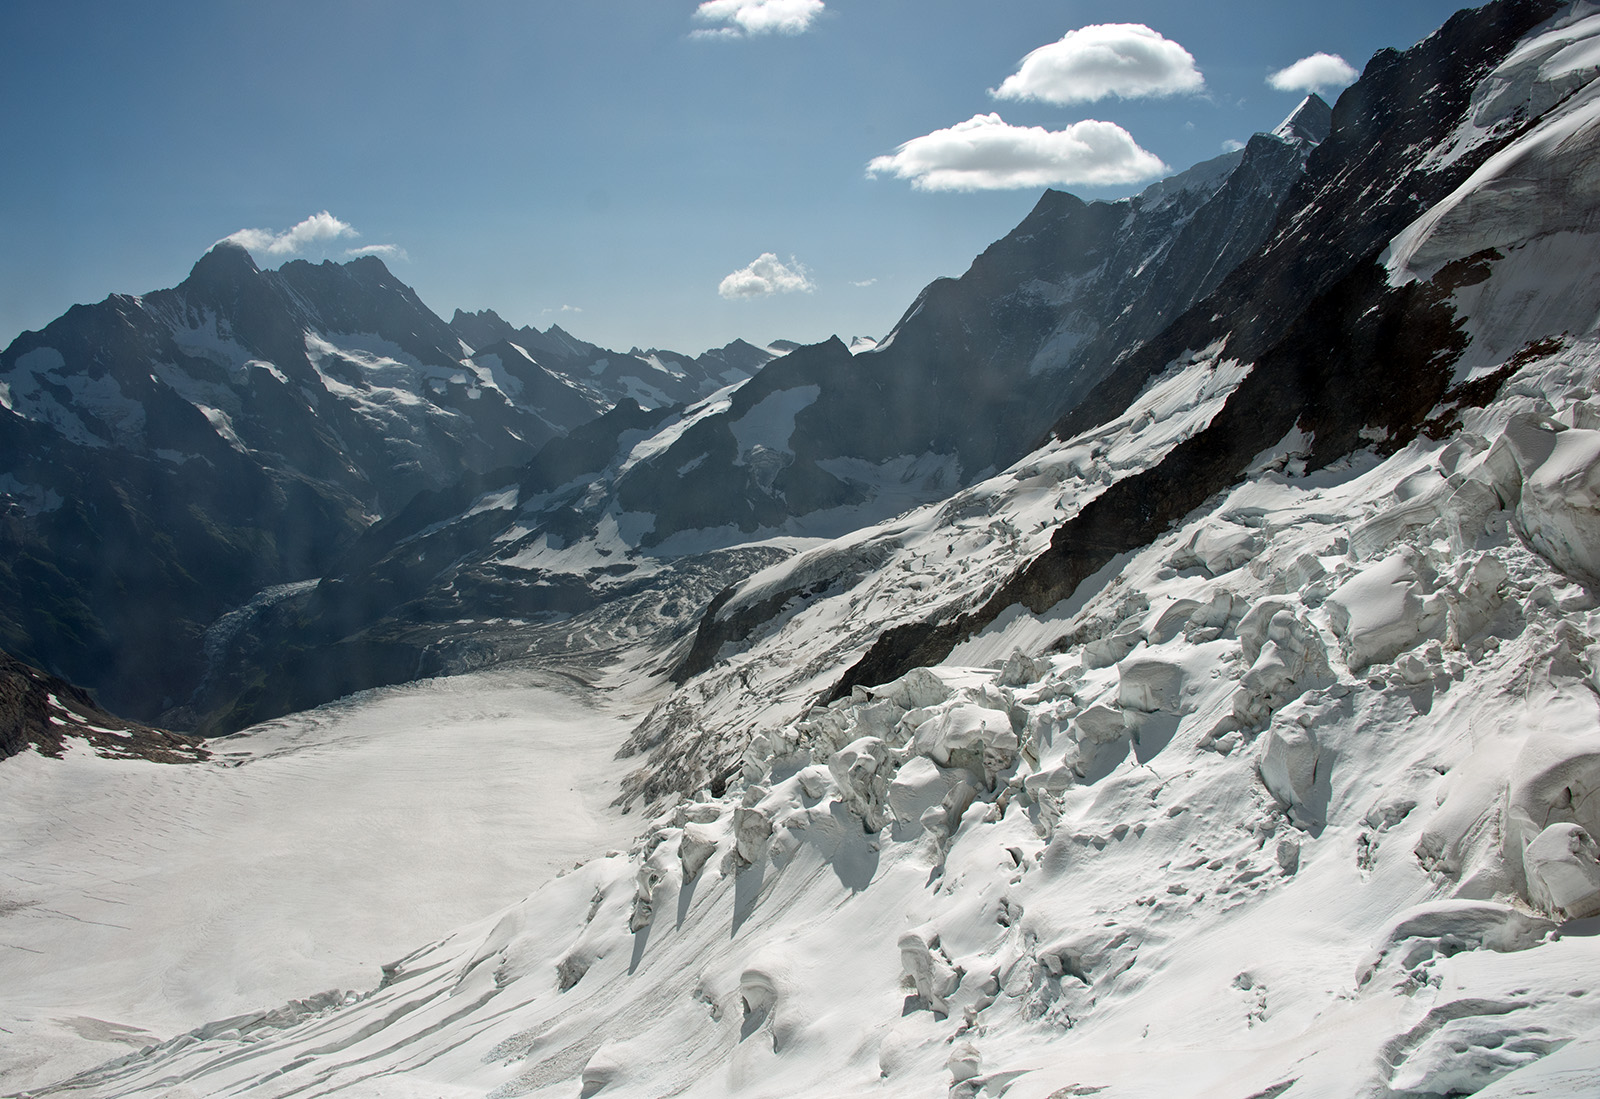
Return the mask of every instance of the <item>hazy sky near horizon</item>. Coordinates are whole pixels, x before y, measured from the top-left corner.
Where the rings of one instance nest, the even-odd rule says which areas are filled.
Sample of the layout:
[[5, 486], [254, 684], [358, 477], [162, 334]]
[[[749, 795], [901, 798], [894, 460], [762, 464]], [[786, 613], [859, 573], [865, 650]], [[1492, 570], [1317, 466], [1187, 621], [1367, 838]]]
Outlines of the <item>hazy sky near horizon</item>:
[[606, 347], [653, 346], [694, 353], [742, 337], [758, 341], [884, 334], [931, 278], [960, 274], [980, 250], [1015, 226], [1049, 184], [1089, 198], [1119, 198], [1280, 122], [1317, 78], [1331, 102], [1338, 92], [1338, 63], [1320, 58], [1271, 86], [1268, 77], [1322, 52], [1360, 69], [1378, 48], [1408, 48], [1462, 6], [1452, 0], [1348, 0], [1336, 5], [1286, 5], [1277, 0], [989, 0], [471, 0], [449, 5], [408, 0], [226, 1], [107, 5], [74, 0], [0, 2], [0, 139], [9, 156], [0, 189], [0, 347], [81, 302], [175, 285], [213, 241], [235, 234], [263, 266], [374, 251], [439, 314], [491, 307], [512, 323], [562, 327]]

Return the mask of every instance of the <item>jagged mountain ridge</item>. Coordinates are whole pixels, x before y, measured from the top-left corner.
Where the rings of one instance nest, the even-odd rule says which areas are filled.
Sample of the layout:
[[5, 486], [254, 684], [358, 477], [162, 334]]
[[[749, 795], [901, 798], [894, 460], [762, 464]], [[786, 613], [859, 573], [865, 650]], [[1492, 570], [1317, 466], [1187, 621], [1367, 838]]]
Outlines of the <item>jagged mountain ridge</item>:
[[371, 255], [342, 264], [293, 261], [263, 272], [243, 248], [223, 241], [206, 253], [177, 288], [74, 307], [42, 331], [23, 333], [0, 356], [0, 558], [0, 644], [97, 690], [120, 712], [192, 726], [201, 718], [187, 702], [207, 673], [206, 632], [227, 612], [278, 586], [319, 577], [374, 519], [396, 511], [418, 492], [445, 488], [465, 474], [523, 462], [543, 444], [598, 416], [630, 391], [667, 404], [746, 377], [771, 354], [741, 343], [694, 359], [658, 352], [651, 361], [611, 353], [558, 332], [512, 334], [561, 349], [552, 368], [504, 341], [476, 350]]
[[[1217, 158], [1119, 202], [1088, 202], [1051, 190], [1017, 228], [978, 257], [964, 276], [930, 283], [883, 342], [856, 355], [838, 341], [785, 357], [733, 394], [729, 407], [696, 423], [668, 448], [634, 465], [616, 486], [621, 509], [655, 516], [643, 544], [661, 543], [681, 531], [731, 524], [746, 534], [843, 507], [884, 516], [893, 512], [873, 505], [885, 480], [919, 484], [924, 499], [938, 498], [987, 470], [1008, 464], [1112, 366], [1118, 353], [1159, 331], [1255, 249], [1274, 221], [1278, 204], [1298, 175], [1320, 129], [1318, 109], [1308, 101], [1284, 135], [1257, 135], [1244, 150]], [[669, 484], [684, 503], [664, 503]]]
[[747, 379], [767, 362], [794, 346], [760, 348], [741, 339], [693, 358], [671, 351], [633, 349], [624, 355], [581, 340], [555, 325], [542, 333], [529, 325], [517, 330], [491, 309], [470, 313], [457, 309], [449, 327], [479, 355], [489, 354], [534, 357], [543, 366], [574, 384], [601, 395], [608, 407], [628, 398], [648, 408], [691, 403], [721, 388]]

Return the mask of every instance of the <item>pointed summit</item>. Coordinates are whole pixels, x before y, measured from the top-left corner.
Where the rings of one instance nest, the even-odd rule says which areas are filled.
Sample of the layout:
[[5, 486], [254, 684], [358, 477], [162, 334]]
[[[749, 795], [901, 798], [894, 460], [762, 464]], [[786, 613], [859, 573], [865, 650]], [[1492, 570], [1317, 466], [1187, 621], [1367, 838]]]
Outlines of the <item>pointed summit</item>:
[[260, 273], [249, 251], [238, 243], [228, 240], [222, 240], [213, 245], [193, 266], [185, 284], [218, 287], [232, 287]]
[[1272, 131], [1273, 136], [1289, 140], [1302, 140], [1319, 145], [1331, 133], [1332, 119], [1332, 109], [1317, 93], [1310, 93], [1282, 123]]

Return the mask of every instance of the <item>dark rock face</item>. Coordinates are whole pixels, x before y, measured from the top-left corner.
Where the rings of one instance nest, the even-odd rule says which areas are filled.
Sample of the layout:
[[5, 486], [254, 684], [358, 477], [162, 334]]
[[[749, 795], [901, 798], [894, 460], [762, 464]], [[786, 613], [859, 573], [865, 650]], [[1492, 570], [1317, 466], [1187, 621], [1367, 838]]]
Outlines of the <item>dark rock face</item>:
[[846, 695], [853, 686], [888, 682], [916, 666], [937, 662], [1013, 604], [1043, 612], [1120, 553], [1146, 544], [1206, 499], [1239, 481], [1252, 458], [1297, 426], [1315, 437], [1309, 466], [1316, 469], [1360, 447], [1363, 429], [1376, 430], [1395, 448], [1414, 438], [1440, 404], [1486, 403], [1496, 387], [1450, 391], [1451, 367], [1467, 344], [1447, 300], [1454, 289], [1485, 278], [1486, 255], [1448, 266], [1429, 283], [1390, 287], [1377, 261], [1385, 243], [1427, 208], [1446, 196], [1514, 134], [1509, 132], [1442, 170], [1416, 164], [1417, 153], [1440, 143], [1465, 115], [1473, 88], [1525, 33], [1563, 7], [1554, 0], [1504, 0], [1453, 17], [1440, 31], [1406, 53], [1382, 51], [1334, 107], [1334, 130], [1311, 157], [1269, 242], [1204, 301], [1128, 358], [1055, 427], [1056, 436], [1068, 438], [1120, 412], [1146, 384], [1185, 351], [1227, 340], [1228, 354], [1255, 366], [1208, 428], [1178, 447], [1158, 466], [1114, 485], [1056, 531], [1050, 550], [1016, 573], [984, 606], [888, 631], [839, 681], [831, 697]]
[[199, 740], [126, 721], [101, 709], [87, 692], [0, 652], [0, 760], [33, 748], [44, 755], [61, 758], [69, 738], [85, 742], [100, 755], [115, 758], [136, 758], [167, 763], [197, 762], [209, 756]]

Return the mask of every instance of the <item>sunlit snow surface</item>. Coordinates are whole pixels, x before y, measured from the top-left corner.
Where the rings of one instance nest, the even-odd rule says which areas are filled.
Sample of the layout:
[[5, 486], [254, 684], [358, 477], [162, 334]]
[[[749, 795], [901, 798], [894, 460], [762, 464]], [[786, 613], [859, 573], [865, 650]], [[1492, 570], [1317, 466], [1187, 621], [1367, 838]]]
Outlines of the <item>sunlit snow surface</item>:
[[[730, 700], [757, 733], [730, 793], [668, 808], [621, 854], [600, 854], [530, 896], [411, 954], [349, 1004], [313, 1002], [277, 1017], [228, 1018], [75, 1081], [69, 1094], [100, 1096], [839, 1096], [1204, 1096], [1585, 1095], [1600, 1082], [1600, 943], [1593, 920], [1554, 921], [1530, 904], [1526, 845], [1552, 820], [1600, 830], [1600, 705], [1592, 685], [1600, 617], [1592, 597], [1523, 542], [1504, 458], [1515, 436], [1531, 484], [1539, 432], [1581, 439], [1600, 350], [1584, 341], [1527, 364], [1502, 398], [1450, 439], [1300, 477], [1291, 454], [1263, 455], [1260, 473], [1043, 619], [1011, 615], [942, 666], [785, 722], [763, 722], [757, 692]], [[747, 654], [758, 662], [832, 628], [825, 603], [804, 610]], [[110, 1022], [129, 1018], [128, 974], [113, 974], [87, 999]], [[499, 780], [546, 797], [554, 754]], [[994, 490], [991, 520], [1019, 520], [1036, 501]], [[287, 948], [261, 924], [256, 957]], [[1000, 548], [966, 547], [975, 568]], [[358, 885], [320, 886], [325, 903]], [[301, 995], [340, 983], [327, 978], [302, 983]], [[592, 775], [617, 773], [591, 756]]]
[[381, 978], [381, 967], [418, 945], [525, 894], [531, 884], [632, 835], [638, 825], [607, 806], [617, 792], [605, 780], [606, 764], [626, 730], [606, 701], [552, 675], [489, 673], [375, 691], [215, 742], [212, 762], [183, 766], [103, 759], [81, 749], [58, 761], [27, 753], [0, 768], [0, 1052], [0, 1094], [37, 1084], [214, 1019], [269, 1008], [325, 990], [371, 990]]

